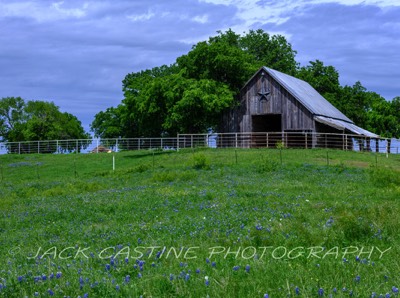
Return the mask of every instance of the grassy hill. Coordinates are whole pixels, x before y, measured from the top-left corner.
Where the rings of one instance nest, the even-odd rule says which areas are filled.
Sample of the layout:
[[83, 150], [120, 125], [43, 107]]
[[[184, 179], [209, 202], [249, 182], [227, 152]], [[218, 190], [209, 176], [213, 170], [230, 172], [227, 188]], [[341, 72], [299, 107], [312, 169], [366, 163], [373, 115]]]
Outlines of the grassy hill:
[[395, 296], [400, 285], [400, 221], [400, 156], [323, 150], [244, 150], [199, 149], [178, 151], [141, 151], [110, 154], [54, 155], [0, 155], [0, 257], [3, 265], [0, 271], [0, 297], [65, 297], [212, 297], [285, 297], [289, 296], [312, 297], [349, 297], [370, 297], [372, 293]]

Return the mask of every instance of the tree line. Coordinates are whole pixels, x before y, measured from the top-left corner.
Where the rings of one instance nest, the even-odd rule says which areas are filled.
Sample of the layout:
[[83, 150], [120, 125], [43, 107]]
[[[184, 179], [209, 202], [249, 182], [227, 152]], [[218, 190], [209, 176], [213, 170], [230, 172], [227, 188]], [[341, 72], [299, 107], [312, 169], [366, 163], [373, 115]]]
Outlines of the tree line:
[[[87, 139], [91, 138], [90, 134], [84, 131], [81, 123], [76, 116], [66, 112], [61, 112], [57, 106], [53, 102], [39, 101], [26, 101], [19, 97], [8, 97], [0, 99], [0, 141], [16, 142], [23, 141], [50, 140]], [[47, 152], [50, 153], [57, 151], [58, 149], [65, 150], [70, 150], [67, 144], [63, 144], [64, 148], [55, 148], [55, 146], [49, 147]], [[25, 148], [18, 148], [18, 150], [23, 152]]]
[[[358, 81], [352, 86], [341, 86], [339, 82], [339, 72], [332, 66], [327, 66], [320, 60], [310, 61], [308, 65], [302, 67], [296, 60], [296, 52], [283, 35], [271, 35], [259, 29], [240, 35], [231, 30], [227, 30], [194, 45], [188, 53], [177, 58], [174, 63], [127, 74], [122, 82], [124, 98], [118, 106], [109, 108], [96, 114], [90, 128], [96, 137], [105, 138], [118, 138], [174, 136], [178, 133], [201, 133], [218, 129], [223, 111], [237, 105], [237, 96], [240, 90], [253, 74], [263, 65], [306, 81], [324, 97], [359, 126], [385, 137], [400, 137], [400, 96], [388, 101], [378, 94], [368, 90]], [[81, 139], [90, 137], [76, 117], [68, 113], [61, 113], [54, 103], [39, 101], [25, 101], [18, 97], [8, 97], [0, 100], [0, 136], [3, 141], [16, 141], [62, 139]]]

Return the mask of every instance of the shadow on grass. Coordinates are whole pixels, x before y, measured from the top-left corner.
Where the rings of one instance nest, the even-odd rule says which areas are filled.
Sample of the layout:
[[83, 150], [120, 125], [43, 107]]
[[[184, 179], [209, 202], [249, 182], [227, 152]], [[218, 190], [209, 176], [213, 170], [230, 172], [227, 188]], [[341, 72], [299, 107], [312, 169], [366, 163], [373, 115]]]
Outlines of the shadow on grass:
[[134, 159], [139, 159], [154, 156], [169, 155], [177, 152], [172, 150], [164, 151], [159, 151], [161, 150], [154, 151], [148, 150], [150, 151], [135, 152], [134, 154], [128, 155], [124, 155], [123, 158]]

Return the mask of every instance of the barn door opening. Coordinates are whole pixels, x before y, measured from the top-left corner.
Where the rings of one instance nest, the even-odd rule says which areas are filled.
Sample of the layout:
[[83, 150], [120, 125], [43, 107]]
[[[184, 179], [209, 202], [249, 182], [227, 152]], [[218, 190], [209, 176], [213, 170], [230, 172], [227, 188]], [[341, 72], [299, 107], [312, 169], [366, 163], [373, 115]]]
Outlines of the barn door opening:
[[[263, 115], [252, 115], [252, 132], [257, 133], [252, 135], [252, 147], [275, 147], [277, 142], [281, 140], [281, 136], [280, 132], [282, 131], [281, 120], [281, 114], [267, 114]], [[260, 134], [261, 132], [266, 134]], [[271, 134], [275, 132], [277, 134]]]

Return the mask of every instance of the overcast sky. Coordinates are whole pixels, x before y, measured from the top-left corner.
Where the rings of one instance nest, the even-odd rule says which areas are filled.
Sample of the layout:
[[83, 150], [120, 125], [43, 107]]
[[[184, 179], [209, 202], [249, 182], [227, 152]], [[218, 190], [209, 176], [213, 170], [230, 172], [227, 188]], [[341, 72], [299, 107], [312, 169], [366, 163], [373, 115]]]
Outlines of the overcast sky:
[[319, 59], [326, 65], [333, 65], [339, 72], [341, 85], [352, 85], [358, 80], [370, 91], [375, 91], [389, 100], [400, 95], [400, 0], [262, 0], [258, 1], [244, 0], [94, 0], [70, 0], [62, 1], [40, 0], [33, 1], [15, 0], [0, 0], [0, 97], [19, 96], [27, 100], [39, 100], [52, 101], [63, 111], [76, 115], [87, 130], [95, 114], [109, 107], [118, 105], [122, 99], [122, 81], [126, 74], [174, 62], [177, 57], [188, 52], [195, 43], [216, 35], [216, 31], [230, 28], [238, 34], [260, 28], [269, 33], [284, 35], [297, 53], [296, 60], [304, 66], [311, 60]]

